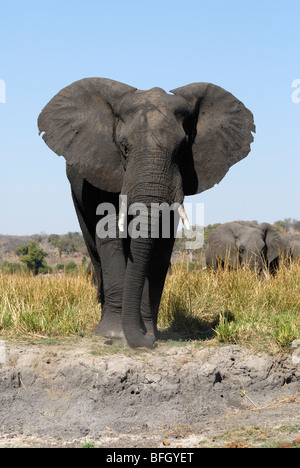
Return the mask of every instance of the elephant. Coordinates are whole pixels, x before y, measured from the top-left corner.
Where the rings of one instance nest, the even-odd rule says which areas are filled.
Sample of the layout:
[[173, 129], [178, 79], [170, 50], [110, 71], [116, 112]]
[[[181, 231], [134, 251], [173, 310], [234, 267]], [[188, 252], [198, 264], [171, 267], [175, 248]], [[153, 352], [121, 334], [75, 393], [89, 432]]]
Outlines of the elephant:
[[299, 235], [288, 234], [283, 236], [284, 246], [284, 253], [285, 259], [293, 261], [297, 261], [297, 259], [300, 259], [300, 235]]
[[[38, 117], [38, 129], [48, 147], [66, 159], [66, 170], [77, 215], [97, 279], [99, 300], [101, 304], [101, 319], [94, 333], [110, 338], [125, 338], [130, 347], [153, 347], [159, 336], [157, 321], [159, 306], [176, 234], [179, 213], [187, 229], [188, 222], [183, 205], [184, 196], [203, 192], [221, 181], [231, 166], [248, 155], [255, 130], [253, 115], [242, 103], [230, 93], [220, 87], [210, 83], [194, 83], [174, 89], [168, 93], [157, 87], [144, 91], [110, 79], [97, 77], [81, 79], [64, 88], [48, 102]], [[162, 211], [150, 209], [154, 205], [174, 206], [178, 206], [173, 215], [174, 221], [168, 237], [161, 234]], [[137, 204], [144, 207], [138, 217], [143, 236], [132, 236], [127, 221], [134, 222], [138, 212], [130, 209]], [[98, 235], [97, 230], [102, 221], [109, 225], [107, 237]], [[152, 236], [148, 225], [151, 213], [151, 225], [159, 226], [159, 236]], [[116, 212], [108, 214], [103, 208], [113, 206]]]
[[207, 267], [215, 270], [220, 266], [224, 268], [226, 266], [231, 269], [236, 269], [240, 266], [248, 265], [251, 269], [255, 269], [260, 273], [264, 273], [268, 271], [273, 274], [278, 267], [281, 254], [284, 246], [282, 237], [274, 227], [268, 223], [261, 223], [242, 221], [235, 221], [222, 224], [215, 229], [209, 236], [206, 254], [206, 261]]

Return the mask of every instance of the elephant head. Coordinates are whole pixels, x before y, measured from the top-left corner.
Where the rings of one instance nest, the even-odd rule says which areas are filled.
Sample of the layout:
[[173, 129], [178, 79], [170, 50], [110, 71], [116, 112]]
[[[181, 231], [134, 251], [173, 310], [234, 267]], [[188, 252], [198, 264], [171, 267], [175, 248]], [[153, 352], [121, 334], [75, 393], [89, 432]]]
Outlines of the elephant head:
[[[68, 166], [73, 168], [95, 187], [108, 192], [119, 193], [128, 197], [128, 205], [141, 202], [150, 209], [151, 203], [182, 204], [184, 196], [199, 193], [212, 187], [221, 181], [231, 166], [248, 155], [253, 138], [252, 134], [255, 130], [252, 113], [230, 93], [219, 87], [208, 83], [195, 83], [173, 90], [170, 95], [158, 87], [143, 92], [124, 84], [104, 78], [88, 78], [76, 82], [60, 91], [44, 108], [38, 119], [38, 126], [45, 142], [54, 152], [65, 157]], [[153, 238], [131, 239], [129, 260], [127, 266], [123, 298], [123, 327], [126, 338], [134, 346], [148, 344], [140, 329], [140, 310], [141, 296], [153, 245]], [[123, 230], [125, 214], [121, 209], [119, 227]]]
[[210, 235], [206, 255], [206, 261], [208, 266], [212, 266], [216, 268], [219, 262], [222, 266], [226, 265], [230, 268], [236, 269], [238, 265], [247, 265], [252, 269], [256, 269], [261, 272], [267, 269], [273, 272], [276, 267], [283, 248], [283, 242], [279, 233], [268, 223], [257, 224], [257, 223], [239, 221], [226, 223], [215, 229]]

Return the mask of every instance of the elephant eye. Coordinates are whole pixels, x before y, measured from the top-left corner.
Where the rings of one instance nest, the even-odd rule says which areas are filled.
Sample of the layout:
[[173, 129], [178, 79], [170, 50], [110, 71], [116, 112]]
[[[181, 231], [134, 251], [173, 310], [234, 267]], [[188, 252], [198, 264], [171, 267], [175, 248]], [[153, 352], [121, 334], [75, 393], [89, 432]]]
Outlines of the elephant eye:
[[120, 146], [122, 154], [122, 157], [126, 160], [129, 153], [129, 148], [126, 142], [120, 142]]
[[126, 143], [122, 142], [120, 142], [121, 157], [123, 166], [124, 166], [124, 170], [126, 170], [128, 160], [129, 152], [129, 148]]

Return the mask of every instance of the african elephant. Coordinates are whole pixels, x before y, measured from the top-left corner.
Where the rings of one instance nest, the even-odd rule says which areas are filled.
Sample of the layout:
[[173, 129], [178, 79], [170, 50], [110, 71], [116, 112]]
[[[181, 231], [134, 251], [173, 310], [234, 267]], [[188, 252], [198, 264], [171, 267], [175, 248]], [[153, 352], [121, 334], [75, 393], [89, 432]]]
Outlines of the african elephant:
[[[158, 336], [157, 325], [157, 314], [173, 247], [177, 227], [175, 222], [169, 236], [152, 237], [148, 226], [151, 213], [151, 225], [161, 225], [162, 213], [150, 208], [154, 205], [168, 205], [177, 204], [179, 213], [187, 227], [183, 203], [184, 196], [199, 193], [212, 187], [222, 179], [232, 165], [248, 155], [255, 130], [252, 113], [230, 93], [217, 86], [207, 83], [195, 83], [173, 90], [170, 95], [160, 88], [155, 88], [145, 91], [108, 79], [100, 78], [87, 78], [76, 82], [60, 91], [44, 108], [38, 118], [39, 131], [47, 145], [56, 153], [65, 157], [74, 204], [89, 253], [98, 278], [99, 296], [102, 308], [101, 319], [95, 333], [108, 337], [125, 337], [131, 347], [152, 347]], [[126, 224], [130, 213], [134, 220], [137, 213], [130, 212], [130, 206], [141, 203], [146, 209], [139, 217], [141, 227], [147, 235], [131, 237]], [[101, 207], [109, 204], [115, 208], [117, 217], [109, 219], [111, 235], [106, 238], [97, 235], [97, 226], [103, 218]], [[127, 195], [127, 205], [123, 200]]]
[[300, 235], [286, 234], [288, 235], [283, 236], [284, 246], [284, 254], [286, 259], [290, 260], [295, 261], [300, 258]]
[[238, 265], [249, 265], [250, 269], [255, 269], [262, 273], [268, 270], [273, 273], [276, 271], [283, 248], [283, 240], [279, 233], [268, 223], [259, 224], [255, 222], [239, 221], [225, 223], [217, 227], [209, 236], [206, 254], [206, 263], [209, 268], [217, 269], [219, 265], [222, 267], [227, 266], [232, 269], [237, 269]]

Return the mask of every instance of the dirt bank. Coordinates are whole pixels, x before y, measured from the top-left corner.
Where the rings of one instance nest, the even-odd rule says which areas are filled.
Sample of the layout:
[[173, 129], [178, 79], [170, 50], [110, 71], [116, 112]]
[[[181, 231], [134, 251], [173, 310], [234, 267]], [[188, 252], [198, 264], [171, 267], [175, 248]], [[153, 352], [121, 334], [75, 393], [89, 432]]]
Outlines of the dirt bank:
[[161, 344], [154, 351], [132, 351], [123, 346], [116, 347], [101, 340], [83, 339], [79, 341], [56, 345], [5, 343], [6, 351], [0, 369], [0, 446], [41, 447], [79, 447], [88, 442], [97, 447], [160, 447], [166, 444], [175, 447], [223, 446], [227, 443], [237, 443], [253, 446], [259, 446], [276, 441], [292, 441], [300, 437], [300, 364], [289, 354], [273, 357], [262, 354], [255, 355], [238, 346], [210, 347], [188, 342], [183, 346]]

